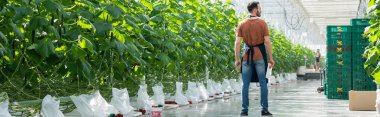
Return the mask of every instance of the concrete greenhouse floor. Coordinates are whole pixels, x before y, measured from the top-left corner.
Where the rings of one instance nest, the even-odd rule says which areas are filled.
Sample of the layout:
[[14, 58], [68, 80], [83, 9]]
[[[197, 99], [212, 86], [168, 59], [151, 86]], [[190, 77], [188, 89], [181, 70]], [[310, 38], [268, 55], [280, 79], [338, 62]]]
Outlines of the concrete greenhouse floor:
[[[320, 86], [320, 80], [314, 80], [312, 81], [291, 81], [287, 83], [269, 87], [270, 91], [269, 96], [269, 109], [275, 117], [344, 117], [378, 117], [377, 113], [374, 111], [348, 111], [348, 100], [328, 100], [323, 93], [320, 94], [316, 92], [316, 88]], [[212, 101], [205, 103], [195, 104], [178, 108], [177, 109], [167, 110], [163, 111], [162, 116], [165, 117], [238, 117], [241, 109], [241, 95], [235, 95], [228, 99], [223, 99]], [[256, 117], [260, 116], [259, 95], [258, 89], [256, 88], [253, 90], [251, 90], [250, 97], [250, 107], [249, 111], [250, 117]]]

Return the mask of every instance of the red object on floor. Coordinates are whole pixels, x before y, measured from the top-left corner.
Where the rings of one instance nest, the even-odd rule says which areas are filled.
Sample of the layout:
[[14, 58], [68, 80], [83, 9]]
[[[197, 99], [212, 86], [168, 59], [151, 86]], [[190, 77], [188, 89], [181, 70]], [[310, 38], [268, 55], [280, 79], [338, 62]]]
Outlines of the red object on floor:
[[123, 115], [121, 114], [117, 114], [116, 117], [123, 117]]
[[152, 111], [152, 115], [150, 116], [155, 117], [161, 117], [161, 111]]
[[141, 112], [144, 116], [146, 112], [146, 110], [142, 109], [139, 109], [138, 112]]
[[174, 101], [165, 101], [165, 104], [178, 104]]

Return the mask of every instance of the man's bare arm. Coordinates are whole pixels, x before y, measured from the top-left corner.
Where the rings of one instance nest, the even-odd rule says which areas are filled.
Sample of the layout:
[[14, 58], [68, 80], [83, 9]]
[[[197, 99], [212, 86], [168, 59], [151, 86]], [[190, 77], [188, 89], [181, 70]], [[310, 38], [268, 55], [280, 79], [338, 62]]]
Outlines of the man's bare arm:
[[272, 53], [272, 47], [270, 39], [270, 36], [266, 36], [264, 37], [265, 39], [265, 43], [266, 49], [268, 53], [269, 57], [269, 59], [272, 59], [273, 58]]
[[264, 41], [266, 48], [269, 58], [269, 63], [271, 64], [270, 67], [271, 68], [274, 66], [275, 62], [273, 59], [272, 51], [272, 47], [270, 39], [270, 36], [265, 36], [264, 39], [265, 37], [265, 41]]

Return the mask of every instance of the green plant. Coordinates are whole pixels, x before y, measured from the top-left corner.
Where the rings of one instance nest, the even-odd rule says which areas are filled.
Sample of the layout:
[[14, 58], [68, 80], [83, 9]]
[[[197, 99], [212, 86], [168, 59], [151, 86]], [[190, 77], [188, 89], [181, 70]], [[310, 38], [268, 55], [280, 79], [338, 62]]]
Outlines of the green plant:
[[[105, 99], [111, 99], [111, 87], [122, 88], [128, 88], [131, 96], [136, 95], [138, 87], [143, 77], [148, 85], [152, 86], [162, 82], [165, 92], [174, 92], [175, 81], [183, 81], [186, 86], [187, 81], [203, 82], [205, 78], [205, 68], [209, 68], [211, 79], [219, 81], [225, 78], [238, 78], [238, 74], [234, 70], [234, 58], [233, 45], [235, 37], [234, 28], [238, 22], [234, 11], [229, 3], [224, 4], [220, 1], [212, 2], [208, 0], [199, 1], [195, 0], [8, 0], [0, 2], [0, 89], [8, 93], [10, 101], [19, 101], [40, 99], [48, 94], [59, 97], [81, 94], [94, 90], [100, 90]], [[298, 58], [308, 53], [302, 46], [294, 46], [280, 33], [274, 35], [275, 58], [279, 63], [275, 73], [295, 71], [297, 64], [282, 62], [283, 57], [294, 57]], [[295, 48], [297, 56], [290, 56]], [[292, 50], [286, 50], [287, 54], [282, 53], [284, 48]]]
[[380, 84], [380, 63], [379, 65], [380, 58], [379, 60], [380, 54], [380, 40], [379, 38], [380, 34], [379, 30], [380, 14], [379, 15], [380, 9], [380, 1], [370, 0], [368, 4], [368, 10], [367, 14], [369, 18], [371, 18], [370, 24], [372, 25], [368, 27], [367, 28], [365, 34], [365, 35], [369, 37], [370, 44], [366, 48], [364, 55], [367, 56], [367, 60], [365, 63], [364, 68], [366, 68], [368, 74], [372, 75], [375, 80], [377, 84]]
[[283, 33], [273, 28], [270, 28], [270, 36], [273, 48], [273, 55], [275, 62], [276, 60], [276, 65], [273, 70], [273, 73], [276, 74], [287, 73], [291, 73], [296, 72], [299, 66], [301, 66], [305, 65], [305, 57], [307, 59], [306, 64], [313, 64], [315, 61], [314, 56], [314, 52], [311, 50], [301, 45], [292, 43], [289, 39], [287, 39]]
[[20, 100], [40, 99], [47, 94], [62, 96], [85, 93], [94, 89], [102, 90], [106, 97], [110, 96], [110, 87], [129, 88], [131, 95], [135, 95], [141, 78], [146, 76], [146, 83], [152, 85], [162, 82], [167, 86], [166, 90], [174, 90], [174, 81], [203, 81], [206, 66], [210, 68], [211, 75], [214, 80], [220, 80], [227, 77], [238, 78], [233, 71], [233, 53], [234, 29], [237, 22], [235, 12], [229, 4], [224, 4], [220, 1], [213, 3], [209, 1], [157, 0], [47, 0], [9, 0], [1, 2], [0, 11], [0, 33], [1, 41], [0, 46], [1, 62], [0, 77], [1, 89], [9, 93], [11, 101]]

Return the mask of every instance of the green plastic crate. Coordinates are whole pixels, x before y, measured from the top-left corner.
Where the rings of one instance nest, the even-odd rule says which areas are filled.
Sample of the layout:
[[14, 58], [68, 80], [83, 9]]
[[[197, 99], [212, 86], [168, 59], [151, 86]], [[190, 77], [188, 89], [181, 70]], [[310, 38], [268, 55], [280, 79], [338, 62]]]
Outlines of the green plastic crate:
[[[352, 45], [352, 48], [360, 48], [365, 49], [366, 47], [366, 45]], [[360, 40], [354, 40], [357, 41], [362, 41]]]
[[352, 33], [364, 33], [366, 26], [352, 26]]
[[[324, 95], [328, 95], [327, 94], [326, 90], [327, 91], [325, 88], [324, 92]], [[322, 84], [325, 86], [323, 87], [326, 88], [326, 84], [327, 83]]]
[[366, 55], [358, 55], [352, 58], [352, 64], [353, 66], [351, 67], [359, 67], [357, 68], [362, 67], [364, 66], [358, 66], [360, 65], [364, 65], [367, 59], [363, 57]]
[[326, 59], [329, 60], [344, 60], [342, 59], [350, 60], [352, 58], [352, 54], [344, 53], [335, 53], [337, 54], [328, 53]]
[[360, 79], [357, 81], [361, 81], [365, 79], [373, 79], [364, 72], [356, 71], [352, 73], [353, 82], [354, 81], [358, 79]]
[[355, 33], [357, 34], [353, 33], [352, 36], [352, 42], [351, 42], [353, 47], [356, 46], [367, 46], [369, 43], [369, 39], [365, 37], [363, 37], [362, 33]]
[[355, 77], [361, 77], [368, 76], [367, 71], [368, 70], [364, 69], [364, 64], [361, 68], [360, 66], [353, 67], [352, 71], [353, 73], [352, 74], [357, 76]]
[[[357, 54], [357, 55], [352, 57], [352, 65], [359, 65], [363, 64], [368, 60], [366, 59], [364, 54]], [[351, 66], [354, 67], [356, 66]]]
[[352, 71], [349, 69], [340, 70], [336, 70], [332, 69], [333, 70], [327, 70], [326, 73], [326, 77], [327, 75], [340, 76], [351, 76], [352, 75]]
[[351, 53], [352, 47], [353, 46], [327, 46], [327, 54], [332, 53]]
[[352, 63], [352, 61], [350, 60], [327, 60], [327, 66], [338, 66], [347, 67], [351, 67]]
[[352, 33], [351, 37], [352, 35], [352, 41], [359, 39], [366, 39], [367, 38], [364, 34], [363, 32], [352, 32], [351, 35]]
[[337, 78], [333, 79], [335, 78], [328, 78], [326, 81], [326, 87], [327, 85], [326, 89], [329, 89], [331, 91], [339, 91], [341, 92], [346, 91], [350, 91], [352, 87], [352, 82], [350, 78], [343, 79]]
[[326, 75], [327, 78], [336, 79], [351, 79], [351, 75], [348, 71], [347, 73], [331, 73]]
[[365, 55], [364, 52], [358, 51], [354, 52], [353, 51], [352, 58], [353, 62], [355, 59], [355, 61], [359, 61], [360, 59], [360, 61], [364, 59], [365, 61], [367, 57], [366, 53]]
[[359, 54], [363, 54], [365, 51], [365, 47], [367, 47], [363, 45], [364, 47], [353, 47], [352, 50], [352, 54], [356, 54], [355, 53]]
[[364, 69], [365, 60], [361, 59], [353, 59], [353, 61], [352, 66], [353, 70], [357, 70]]
[[330, 85], [338, 86], [339, 84], [339, 86], [344, 85], [351, 85], [352, 80], [351, 80], [350, 76], [351, 78], [351, 74], [350, 73], [344, 74], [342, 75], [347, 75], [347, 79], [346, 77], [342, 78], [341, 79], [338, 75], [337, 77], [333, 76], [334, 75], [336, 74], [327, 75], [329, 76], [328, 78], [326, 74], [326, 76], [327, 80], [326, 78], [326, 83]]
[[377, 90], [376, 86], [377, 85], [373, 86], [363, 85], [365, 86], [361, 85], [359, 86], [353, 86], [353, 88], [352, 89], [356, 91], [376, 91]]
[[331, 72], [335, 71], [346, 72], [352, 72], [352, 66], [350, 65], [339, 65], [331, 64], [327, 64], [326, 66], [326, 70]]
[[343, 25], [338, 25], [340, 26], [336, 25], [330, 25], [332, 26], [327, 26], [326, 29], [327, 33], [332, 32], [351, 32], [351, 26]]
[[369, 26], [370, 25], [369, 21], [371, 20], [369, 19], [351, 19], [351, 25], [354, 26]]
[[329, 86], [327, 83], [326, 87], [327, 85], [326, 89], [329, 91], [327, 92], [347, 92], [351, 90], [352, 90], [352, 86]]
[[326, 64], [327, 67], [330, 68], [339, 67], [343, 67], [343, 69], [347, 69], [347, 70], [351, 68], [352, 66], [352, 65], [351, 61], [343, 61], [335, 60], [337, 61], [330, 60], [332, 61], [327, 61]]
[[336, 39], [347, 40], [347, 41], [351, 40], [352, 36], [353, 35], [349, 32], [330, 32], [325, 36], [327, 36], [327, 40], [338, 40]]
[[367, 46], [370, 44], [369, 41], [370, 40], [364, 39], [362, 40], [358, 40], [354, 42], [352, 42], [352, 45], [356, 45]]
[[346, 100], [350, 97], [348, 97], [348, 92], [340, 92], [330, 91], [325, 92], [327, 93], [327, 98], [330, 99], [341, 99]]
[[364, 79], [355, 79], [353, 82], [353, 90], [364, 91], [375, 91], [377, 89], [375, 81], [374, 83], [373, 80], [374, 79], [368, 78]]
[[362, 77], [360, 78], [354, 78], [352, 82], [356, 84], [357, 85], [361, 85], [364, 84], [362, 85], [369, 84], [377, 84], [373, 82], [374, 79], [370, 77]]
[[327, 45], [330, 46], [348, 46], [352, 45], [352, 41], [351, 40], [341, 39], [331, 39], [327, 41]]
[[365, 72], [368, 70], [364, 69], [364, 64], [356, 64], [352, 66], [352, 72]]

